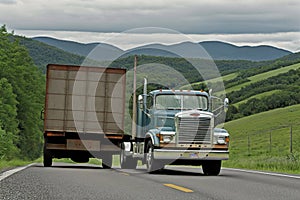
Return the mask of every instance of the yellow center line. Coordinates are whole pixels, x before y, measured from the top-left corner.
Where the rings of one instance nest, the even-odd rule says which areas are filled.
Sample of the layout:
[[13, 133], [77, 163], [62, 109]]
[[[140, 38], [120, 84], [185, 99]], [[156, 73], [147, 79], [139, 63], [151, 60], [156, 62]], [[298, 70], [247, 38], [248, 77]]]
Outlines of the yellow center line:
[[176, 185], [172, 184], [163, 184], [164, 186], [172, 188], [180, 191], [188, 193], [192, 193], [193, 191], [193, 190], [186, 188]]

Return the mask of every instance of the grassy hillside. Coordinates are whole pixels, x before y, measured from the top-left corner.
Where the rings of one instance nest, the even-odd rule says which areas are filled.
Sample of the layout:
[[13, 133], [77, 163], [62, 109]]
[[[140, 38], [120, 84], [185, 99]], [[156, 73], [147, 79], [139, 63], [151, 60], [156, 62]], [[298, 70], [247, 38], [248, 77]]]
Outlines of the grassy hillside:
[[[235, 78], [237, 75], [237, 73], [232, 73], [221, 77], [223, 81], [228, 81]], [[220, 79], [216, 79], [214, 80], [210, 80], [208, 81], [215, 82], [216, 82]]]
[[232, 105], [238, 107], [240, 105], [244, 103], [247, 103], [247, 101], [255, 98], [258, 99], [260, 99], [267, 96], [270, 96], [276, 93], [281, 92], [281, 90], [273, 90], [269, 91], [261, 93], [258, 94], [250, 97], [244, 100], [238, 102]]
[[[273, 110], [246, 117], [226, 123], [225, 127], [230, 133], [231, 140], [230, 145], [230, 149], [231, 153], [229, 161], [225, 162], [225, 166], [246, 168], [298, 173], [300, 173], [300, 104], [292, 106]], [[290, 153], [290, 133], [292, 129], [292, 148], [293, 153]]]
[[295, 70], [296, 69], [300, 68], [300, 63], [299, 63], [292, 65], [273, 70], [263, 73], [258, 74], [250, 77], [248, 79], [249, 81], [242, 84], [237, 85], [233, 87], [227, 88], [226, 87], [226, 92], [228, 93], [239, 90], [243, 87], [247, 86], [251, 84], [268, 78], [276, 76], [280, 74], [285, 73], [293, 69]]
[[[211, 79], [204, 82], [204, 81], [192, 83], [191, 86], [191, 87], [196, 88], [206, 83], [216, 83], [222, 81], [228, 81], [233, 79], [237, 77], [238, 74], [236, 73], [231, 73], [220, 77]], [[188, 85], [184, 85], [186, 86], [183, 86], [179, 89], [190, 89], [190, 86]]]

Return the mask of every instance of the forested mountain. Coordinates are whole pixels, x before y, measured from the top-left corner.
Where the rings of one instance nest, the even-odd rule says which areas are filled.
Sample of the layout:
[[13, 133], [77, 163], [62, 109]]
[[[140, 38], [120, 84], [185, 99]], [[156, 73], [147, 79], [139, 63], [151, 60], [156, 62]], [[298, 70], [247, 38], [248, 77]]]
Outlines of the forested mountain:
[[[96, 44], [84, 44], [73, 42], [67, 41], [63, 41], [51, 38], [37, 38], [38, 41], [27, 38], [23, 37], [19, 37], [20, 43], [28, 49], [30, 54], [36, 65], [44, 71], [47, 64], [51, 63], [68, 64], [80, 65], [86, 57], [72, 54], [67, 51], [74, 51], [66, 48], [76, 49], [76, 51], [81, 51], [83, 55], [87, 54], [94, 46]], [[258, 69], [262, 67], [266, 70], [268, 65], [272, 68], [273, 64], [278, 63], [275, 65], [281, 65], [280, 62], [288, 62], [295, 61], [299, 60], [299, 54], [289, 54], [284, 57], [279, 58], [274, 60], [262, 61], [240, 60], [214, 60], [222, 75], [228, 74], [237, 71], [248, 69], [250, 73], [254, 73], [254, 69]], [[180, 64], [182, 69], [185, 69], [187, 64], [183, 58], [173, 58], [172, 53], [161, 50], [159, 51], [155, 51], [156, 56], [151, 56], [139, 55], [140, 58], [147, 59], [147, 62], [160, 60], [162, 63], [166, 63], [171, 66], [176, 66]], [[125, 54], [119, 58], [117, 55], [119, 55], [121, 50], [110, 45], [101, 50], [101, 46], [97, 48], [97, 57], [99, 57], [103, 49], [108, 49], [108, 54], [115, 57], [118, 63], [121, 63], [116, 67], [125, 67], [129, 65], [132, 66], [132, 58], [128, 59], [128, 57], [134, 55], [134, 51]], [[140, 53], [144, 52], [149, 53], [154, 49], [147, 48], [140, 51]], [[214, 42], [204, 43], [207, 47], [211, 48], [210, 44], [211, 45], [215, 44]], [[62, 49], [51, 46], [51, 45], [56, 45], [61, 47]], [[192, 78], [192, 82], [197, 82], [196, 78]], [[50, 45], [44, 43], [39, 41], [47, 41]], [[104, 54], [101, 59], [107, 55]], [[91, 58], [96, 60], [98, 58]], [[215, 51], [221, 51], [219, 49]], [[197, 81], [201, 81], [201, 77], [200, 79]], [[182, 65], [184, 62], [186, 64]]]
[[103, 43], [91, 43], [85, 44], [72, 41], [63, 40], [59, 40], [54, 38], [48, 37], [34, 37], [33, 40], [39, 41], [44, 43], [58, 48], [70, 53], [86, 57], [90, 52], [96, 48], [96, 49], [99, 53], [98, 54], [102, 56], [97, 59], [106, 60], [111, 60], [115, 58], [115, 56], [122, 55], [124, 51], [112, 45], [107, 44]]
[[[139, 47], [129, 50], [131, 54], [136, 54], [153, 55], [158, 56], [154, 53], [158, 50], [158, 52], [164, 51], [166, 52], [164, 56], [169, 56], [167, 54], [173, 53], [175, 58], [176, 57], [201, 58], [207, 59], [210, 55], [210, 57], [215, 60], [240, 60], [259, 61], [272, 60], [290, 54], [291, 52], [281, 49], [270, 46], [257, 46], [253, 47], [247, 46], [238, 46], [223, 42], [215, 41], [208, 41], [204, 42], [195, 43], [189, 42], [185, 42], [177, 44], [170, 45], [154, 44], [147, 45]], [[199, 45], [206, 50], [203, 52]]]
[[[214, 61], [222, 75], [233, 73], [237, 74], [233, 78], [224, 82], [226, 89], [249, 81], [248, 77], [293, 64], [300, 62], [300, 53], [295, 53], [293, 54], [289, 54], [277, 59], [265, 61], [233, 60], [216, 60]], [[31, 39], [24, 38], [20, 41], [28, 48], [32, 55], [33, 59], [38, 64], [40, 59], [47, 58], [42, 66], [43, 70], [48, 63], [59, 63], [80, 64], [84, 57], [79, 57], [68, 53], [59, 49], [36, 41], [32, 41]], [[184, 58], [155, 56], [140, 55], [138, 58], [138, 64], [142, 65], [154, 63], [165, 65], [174, 69], [183, 75], [187, 81], [191, 83], [203, 81], [203, 77], [201, 77], [193, 65]], [[110, 67], [119, 67], [129, 69], [133, 68], [133, 55], [129, 54], [124, 54], [127, 55], [114, 60], [110, 65]], [[175, 81], [170, 77], [164, 77], [165, 82], [168, 87], [179, 87], [181, 83], [180, 81]], [[193, 62], [199, 65], [208, 65], [212, 62], [201, 59], [193, 59]], [[242, 93], [240, 98], [245, 97], [252, 92], [253, 96], [254, 85], [252, 88], [248, 87], [246, 92]], [[210, 42], [206, 43], [202, 43], [210, 48], [217, 47], [221, 43]], [[229, 93], [228, 95], [234, 103], [236, 100], [235, 93]], [[195, 89], [208, 89], [203, 85], [199, 85], [199, 86], [193, 88]], [[47, 52], [53, 52], [54, 57], [48, 56]], [[80, 47], [81, 43], [74, 43], [75, 47]], [[268, 91], [265, 87], [261, 86], [261, 91]], [[242, 113], [242, 111], [233, 108], [233, 111]], [[67, 60], [55, 60], [61, 57]], [[244, 116], [242, 115], [235, 115], [235, 117], [227, 119], [232, 119], [238, 116]], [[64, 46], [70, 43], [65, 41]], [[58, 40], [53, 40], [57, 43], [61, 42]], [[233, 48], [230, 44], [228, 48]], [[223, 45], [228, 46], [228, 44], [221, 44]], [[156, 46], [150, 45], [148, 46], [156, 47]], [[35, 49], [39, 49], [38, 51], [34, 51]], [[265, 85], [263, 82], [259, 84]], [[151, 50], [152, 49], [145, 49], [151, 51]], [[187, 42], [185, 45], [189, 45]], [[254, 87], [260, 87], [258, 85]]]
[[26, 48], [18, 43], [20, 42], [14, 38], [12, 34], [8, 33], [4, 25], [0, 29], [0, 159], [8, 160], [12, 158], [31, 159], [38, 158], [41, 154], [43, 137], [42, 132], [43, 123], [40, 119], [40, 113], [43, 107], [44, 101], [45, 77], [35, 65]]
[[36, 41], [29, 38], [17, 36], [12, 36], [19, 41], [21, 45], [25, 46], [28, 50], [30, 55], [33, 60], [33, 61], [44, 73], [46, 68], [47, 64], [51, 63], [68, 64], [79, 65], [84, 61], [85, 57], [83, 56], [76, 55], [55, 47], [42, 42]]
[[205, 42], [200, 42], [200, 46], [201, 44], [205, 50], [211, 55], [213, 59], [218, 60], [245, 60], [258, 61], [271, 60], [279, 58], [290, 54], [292, 52], [290, 52], [286, 50], [267, 45], [253, 46], [238, 46], [223, 42], [213, 41], [207, 41]]
[[[112, 45], [101, 43], [92, 43], [86, 44], [46, 37], [37, 37], [33, 39], [56, 47], [68, 52], [84, 56], [88, 55], [96, 46], [100, 56], [96, 59], [105, 60], [111, 60], [120, 56], [125, 57], [132, 55], [148, 55], [152, 56], [175, 57], [202, 58], [207, 58], [208, 56], [206, 52], [215, 60], [243, 60], [256, 61], [271, 60], [279, 58], [292, 53], [286, 50], [264, 45], [252, 47], [248, 46], [238, 46], [223, 42], [215, 41], [200, 42], [199, 44], [190, 42], [184, 42], [177, 44], [170, 45], [156, 44], [150, 44], [134, 48], [124, 51]], [[201, 48], [202, 46], [207, 52], [202, 51]]]

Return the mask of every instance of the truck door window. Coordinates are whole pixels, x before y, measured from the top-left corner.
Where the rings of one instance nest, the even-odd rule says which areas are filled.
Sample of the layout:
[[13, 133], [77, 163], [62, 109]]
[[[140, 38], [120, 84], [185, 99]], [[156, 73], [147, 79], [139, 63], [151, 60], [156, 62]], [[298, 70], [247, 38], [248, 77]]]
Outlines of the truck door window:
[[152, 109], [153, 107], [153, 98], [150, 94], [147, 98], [147, 106], [146, 104], [147, 108], [145, 109]]

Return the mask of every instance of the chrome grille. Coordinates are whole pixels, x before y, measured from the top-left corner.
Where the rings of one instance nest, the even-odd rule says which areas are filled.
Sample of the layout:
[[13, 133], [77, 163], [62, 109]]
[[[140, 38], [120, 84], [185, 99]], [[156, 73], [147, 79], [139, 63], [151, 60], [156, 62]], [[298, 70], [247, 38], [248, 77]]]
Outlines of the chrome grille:
[[177, 129], [178, 127], [177, 135], [178, 133], [178, 143], [181, 144], [206, 144], [211, 143], [211, 125], [210, 127], [211, 118], [179, 118], [178, 124]]

